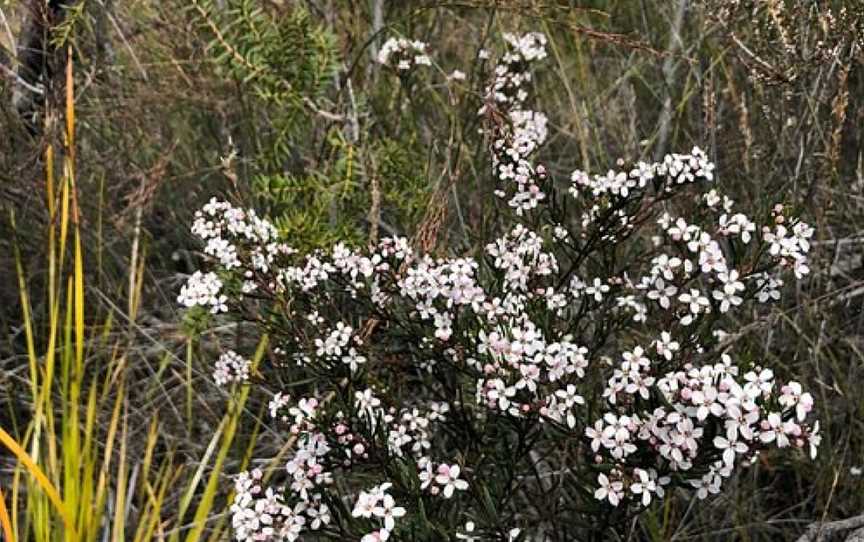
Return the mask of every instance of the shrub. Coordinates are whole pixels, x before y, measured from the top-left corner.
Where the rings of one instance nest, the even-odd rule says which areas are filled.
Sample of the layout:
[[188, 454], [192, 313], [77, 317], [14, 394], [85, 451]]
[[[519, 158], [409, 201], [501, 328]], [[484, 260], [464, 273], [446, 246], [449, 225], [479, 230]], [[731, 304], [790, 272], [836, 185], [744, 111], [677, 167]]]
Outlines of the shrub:
[[[471, 254], [442, 258], [416, 253], [408, 240], [392, 236], [363, 251], [342, 244], [303, 255], [288, 245], [268, 219], [215, 198], [198, 213], [192, 231], [203, 241], [213, 269], [192, 276], [178, 298], [187, 307], [253, 322], [274, 340], [268, 366], [258, 368], [233, 351], [218, 360], [214, 377], [226, 386], [268, 382], [271, 372], [283, 372], [292, 386], [272, 396], [269, 413], [295, 447], [282, 472], [270, 481], [259, 468], [238, 475], [231, 511], [237, 540], [355, 539], [444, 540], [583, 539], [628, 529], [631, 520], [673, 490], [692, 491], [699, 500], [719, 492], [723, 482], [769, 447], [804, 449], [814, 456], [821, 437], [810, 415], [814, 401], [798, 382], [780, 380], [757, 360], [735, 356], [733, 334], [722, 330], [733, 318], [751, 318], [780, 297], [784, 281], [806, 276], [811, 228], [778, 204], [750, 217], [712, 185], [713, 165], [702, 150], [667, 155], [657, 163], [636, 162], [597, 176], [576, 170], [567, 182], [553, 177], [536, 158], [547, 136], [547, 117], [529, 107], [532, 66], [547, 56], [543, 34], [508, 35], [480, 110], [500, 199], [508, 210], [502, 233]], [[402, 59], [429, 51], [412, 41], [394, 42], [389, 49], [400, 77], [420, 63]]]

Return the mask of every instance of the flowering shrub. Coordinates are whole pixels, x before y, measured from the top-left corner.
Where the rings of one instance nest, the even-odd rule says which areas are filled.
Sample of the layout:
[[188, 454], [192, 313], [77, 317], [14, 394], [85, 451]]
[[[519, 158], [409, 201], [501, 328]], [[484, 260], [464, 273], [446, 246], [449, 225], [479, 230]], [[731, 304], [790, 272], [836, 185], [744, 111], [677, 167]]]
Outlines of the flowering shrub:
[[[527, 107], [533, 64], [546, 56], [544, 36], [536, 33], [505, 37], [506, 49], [495, 67], [481, 110], [499, 196], [513, 212], [504, 232], [475, 253], [444, 259], [416, 253], [405, 238], [387, 238], [365, 251], [338, 244], [330, 250], [299, 255], [264, 218], [214, 199], [198, 213], [193, 227], [213, 265], [213, 271], [193, 274], [179, 296], [180, 303], [255, 321], [275, 339], [269, 370], [284, 371], [297, 385], [271, 398], [270, 414], [294, 441], [293, 453], [273, 483], [265, 484], [260, 470], [239, 474], [231, 514], [237, 540], [298, 540], [301, 536], [339, 540], [541, 540], [567, 525], [569, 537], [624, 527], [631, 517], [677, 488], [703, 499], [720, 491], [722, 482], [768, 447], [802, 449], [814, 456], [819, 442], [818, 423], [810, 420], [814, 399], [796, 382], [779, 381], [771, 369], [734, 354], [734, 336], [720, 329], [780, 298], [782, 281], [806, 276], [811, 228], [777, 205], [760, 217], [749, 217], [713, 185], [714, 166], [699, 148], [652, 163], [639, 162], [596, 175], [576, 170], [567, 183], [553, 179], [536, 157], [547, 136], [547, 117]], [[213, 377], [222, 384], [261, 378], [240, 355], [229, 351], [218, 360]], [[415, 54], [426, 49], [397, 45], [384, 49]]]

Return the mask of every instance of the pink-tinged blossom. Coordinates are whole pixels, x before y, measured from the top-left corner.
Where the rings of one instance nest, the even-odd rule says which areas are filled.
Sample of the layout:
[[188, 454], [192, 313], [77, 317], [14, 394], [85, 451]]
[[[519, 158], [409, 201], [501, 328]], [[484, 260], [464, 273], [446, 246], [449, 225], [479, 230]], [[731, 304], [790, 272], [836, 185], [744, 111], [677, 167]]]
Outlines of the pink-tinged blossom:
[[442, 493], [445, 498], [449, 498], [453, 496], [455, 490], [463, 491], [468, 489], [468, 483], [464, 480], [460, 479], [460, 467], [457, 465], [440, 464], [437, 469], [437, 474], [435, 478], [435, 482], [442, 486]]
[[219, 386], [225, 386], [231, 383], [248, 381], [251, 364], [250, 360], [244, 358], [235, 352], [229, 350], [221, 355], [215, 364], [213, 375], [214, 382]]
[[623, 483], [619, 480], [610, 480], [605, 473], [600, 473], [597, 478], [598, 487], [595, 491], [594, 496], [597, 500], [603, 501], [606, 500], [613, 506], [617, 507], [621, 501], [624, 495], [623, 490]]

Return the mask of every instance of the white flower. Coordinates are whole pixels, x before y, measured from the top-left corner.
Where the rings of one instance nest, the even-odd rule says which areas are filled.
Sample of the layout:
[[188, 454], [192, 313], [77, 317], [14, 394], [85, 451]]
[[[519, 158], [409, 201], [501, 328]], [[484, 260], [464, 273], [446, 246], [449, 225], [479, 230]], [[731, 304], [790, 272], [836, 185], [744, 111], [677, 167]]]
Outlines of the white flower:
[[598, 487], [595, 491], [594, 496], [597, 500], [608, 500], [610, 504], [617, 507], [623, 495], [623, 483], [617, 480], [611, 481], [603, 472], [598, 475]]
[[385, 494], [382, 499], [379, 500], [378, 504], [372, 511], [373, 515], [384, 519], [386, 529], [392, 531], [395, 527], [395, 518], [403, 517], [406, 513], [405, 508], [396, 506], [394, 499], [389, 494]]
[[596, 278], [593, 280], [593, 284], [585, 288], [584, 291], [587, 295], [594, 297], [597, 302], [601, 302], [603, 298], [603, 294], [609, 292], [610, 288], [607, 284], [604, 284], [600, 278]]
[[719, 493], [722, 482], [722, 478], [718, 475], [712, 472], [707, 474], [698, 480], [690, 480], [689, 482], [697, 491], [697, 498], [703, 500], [708, 497], [709, 494], [715, 494]]
[[[641, 496], [642, 505], [647, 507], [651, 501], [651, 494], [653, 493], [661, 497], [665, 494], [662, 487], [658, 485], [657, 474], [653, 469], [650, 472], [636, 467], [634, 470], [634, 479], [629, 488], [634, 495]], [[666, 478], [659, 483], [668, 483], [668, 478]]]
[[734, 438], [730, 440], [721, 436], [715, 436], [713, 443], [716, 448], [723, 451], [723, 460], [727, 465], [732, 466], [734, 465], [735, 457], [736, 454], [745, 454], [749, 449], [746, 443], [735, 440]]
[[435, 471], [431, 462], [428, 457], [421, 457], [418, 461], [417, 465], [418, 469], [418, 476], [421, 483], [421, 490], [427, 489], [435, 479]]
[[381, 406], [381, 400], [374, 396], [372, 389], [368, 388], [365, 391], [355, 391], [355, 403], [354, 403], [360, 418], [366, 418], [373, 430], [376, 425], [376, 410]]
[[363, 364], [366, 362], [366, 358], [358, 353], [354, 347], [350, 347], [346, 355], [342, 356], [342, 362], [349, 366], [351, 372], [356, 372], [361, 364]]
[[315, 338], [316, 352], [316, 356], [322, 357], [325, 356], [342, 356], [343, 350], [349, 342], [354, 328], [341, 322], [338, 322], [335, 328], [331, 330], [325, 339]]
[[712, 294], [715, 300], [720, 301], [720, 312], [724, 313], [729, 311], [731, 307], [741, 305], [743, 299], [736, 292], [744, 290], [744, 284], [733, 279], [729, 279], [729, 281], [724, 283], [722, 290], [714, 290]]
[[667, 309], [670, 307], [670, 300], [678, 291], [677, 287], [673, 285], [666, 285], [663, 279], [658, 277], [654, 280], [653, 287], [655, 288], [648, 292], [647, 297], [658, 302], [662, 308]]
[[771, 369], [765, 368], [758, 373], [751, 371], [747, 372], [744, 376], [745, 381], [744, 390], [750, 397], [755, 398], [761, 395], [766, 395], [770, 394], [774, 386], [774, 374]]
[[313, 530], [317, 530], [321, 528], [321, 526], [329, 524], [331, 520], [331, 517], [329, 512], [329, 508], [325, 503], [321, 503], [317, 506], [309, 506], [305, 511], [306, 515], [308, 515], [311, 520], [309, 527]]
[[817, 456], [818, 448], [821, 443], [821, 434], [819, 434], [819, 421], [817, 420], [814, 425], [808, 439], [811, 460], [815, 460], [816, 456]]
[[597, 420], [593, 427], [587, 427], [585, 430], [585, 435], [591, 439], [591, 447], [594, 452], [598, 451], [606, 438], [603, 434], [603, 426], [604, 428], [603, 420]]
[[440, 464], [437, 469], [437, 474], [435, 478], [435, 482], [443, 486], [443, 494], [445, 498], [451, 498], [455, 490], [465, 491], [469, 487], [466, 481], [459, 479], [460, 469], [459, 465], [454, 465]]
[[633, 367], [644, 368], [648, 368], [650, 365], [650, 361], [644, 354], [644, 349], [637, 345], [632, 352], [624, 352], [622, 355], [624, 361]]
[[682, 293], [678, 298], [679, 301], [687, 305], [690, 314], [685, 315], [681, 320], [682, 325], [688, 326], [693, 322], [695, 317], [701, 313], [711, 313], [710, 300], [697, 289], [692, 289], [688, 292]]
[[657, 354], [668, 360], [672, 359], [674, 353], [680, 349], [680, 345], [677, 341], [673, 341], [670, 332], [661, 332], [661, 338], [655, 343]]
[[583, 405], [585, 402], [583, 397], [576, 393], [576, 387], [571, 384], [566, 389], [562, 389], [555, 392], [555, 396], [561, 399], [563, 408], [565, 408], [567, 412], [566, 416], [567, 424], [570, 428], [574, 428], [576, 424], [576, 418], [572, 411], [572, 407], [576, 405]]
[[762, 278], [761, 277], [757, 279], [757, 285], [758, 289], [757, 294], [757, 298], [760, 303], [766, 303], [770, 301], [777, 301], [780, 299], [781, 295], [779, 288], [782, 287], [783, 283], [782, 279], [772, 277]]

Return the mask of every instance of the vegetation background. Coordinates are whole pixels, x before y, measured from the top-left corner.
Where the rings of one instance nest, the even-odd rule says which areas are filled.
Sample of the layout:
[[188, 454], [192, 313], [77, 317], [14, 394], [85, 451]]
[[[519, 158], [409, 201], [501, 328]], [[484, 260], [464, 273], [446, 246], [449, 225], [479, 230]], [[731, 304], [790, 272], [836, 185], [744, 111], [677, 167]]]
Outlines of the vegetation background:
[[[717, 164], [717, 181], [733, 199], [759, 210], [780, 201], [794, 206], [817, 228], [813, 275], [768, 318], [740, 322], [740, 351], [808, 384], [817, 400], [824, 438], [817, 463], [767, 455], [734, 480], [722, 495], [697, 508], [687, 495], [675, 495], [643, 514], [632, 529], [632, 540], [792, 540], [805, 533], [809, 524], [864, 515], [864, 228], [864, 4], [856, 0], [573, 0], [361, 0], [0, 0], [0, 391], [0, 525], [7, 540], [72, 540], [227, 540], [230, 478], [247, 464], [252, 451], [276, 464], [284, 451], [264, 415], [267, 404], [251, 397], [230, 404], [210, 376], [212, 361], [222, 346], [255, 346], [241, 325], [224, 326], [204, 333], [199, 323], [183, 319], [174, 299], [199, 257], [188, 230], [195, 209], [216, 194], [268, 213], [299, 247], [311, 248], [344, 238], [361, 245], [381, 235], [409, 235], [440, 254], [463, 254], [494, 222], [488, 158], [477, 130], [479, 52], [506, 31], [542, 31], [550, 38], [550, 58], [537, 77], [537, 97], [552, 124], [543, 159], [554, 176], [566, 179], [574, 168], [603, 171], [618, 158], [639, 159], [700, 145]], [[391, 35], [429, 42], [434, 67], [400, 79], [373, 62], [378, 48]], [[824, 523], [819, 535], [850, 524]], [[454, 69], [465, 72], [466, 81], [447, 77]]]

